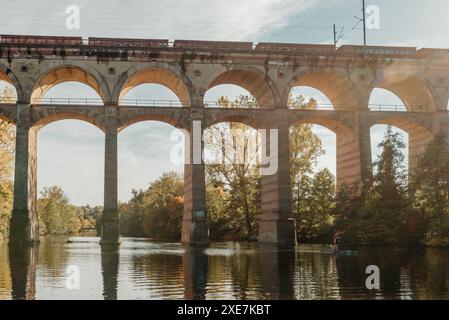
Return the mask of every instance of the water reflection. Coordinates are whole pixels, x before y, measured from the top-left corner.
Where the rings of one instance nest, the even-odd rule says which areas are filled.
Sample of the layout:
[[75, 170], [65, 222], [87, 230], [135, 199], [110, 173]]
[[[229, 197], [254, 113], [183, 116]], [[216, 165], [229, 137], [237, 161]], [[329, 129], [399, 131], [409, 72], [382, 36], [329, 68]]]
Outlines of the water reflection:
[[289, 248], [284, 248], [276, 246], [261, 245], [258, 251], [258, 261], [260, 268], [260, 276], [264, 295], [260, 298], [271, 299], [280, 299], [285, 300], [294, 299], [294, 274], [296, 259], [296, 250], [292, 250]]
[[35, 293], [36, 267], [38, 259], [38, 251], [36, 246], [9, 246], [9, 268], [11, 276], [11, 298], [15, 300], [33, 300], [35, 297]]
[[[207, 248], [186, 247], [175, 243], [157, 243], [142, 239], [125, 238], [119, 248], [100, 246], [98, 238], [47, 238], [37, 247], [13, 247], [8, 250], [7, 245], [0, 245], [0, 299], [195, 299], [382, 299], [449, 299], [449, 250], [426, 249], [366, 248], [351, 248], [357, 253], [334, 255], [324, 246], [302, 245], [295, 250], [270, 246], [263, 246], [256, 243], [213, 243]], [[367, 265], [377, 265], [380, 269], [380, 290], [369, 290], [365, 288], [366, 270]], [[79, 267], [81, 278], [79, 291], [66, 289], [66, 267], [75, 265]]]
[[208, 277], [208, 257], [205, 252], [205, 248], [197, 247], [185, 246], [185, 251], [182, 258], [182, 261], [184, 273], [184, 298], [188, 300], [204, 300], [206, 297], [206, 288]]
[[119, 246], [111, 245], [101, 245], [101, 262], [103, 282], [103, 296], [105, 300], [117, 300], [118, 279], [119, 261]]

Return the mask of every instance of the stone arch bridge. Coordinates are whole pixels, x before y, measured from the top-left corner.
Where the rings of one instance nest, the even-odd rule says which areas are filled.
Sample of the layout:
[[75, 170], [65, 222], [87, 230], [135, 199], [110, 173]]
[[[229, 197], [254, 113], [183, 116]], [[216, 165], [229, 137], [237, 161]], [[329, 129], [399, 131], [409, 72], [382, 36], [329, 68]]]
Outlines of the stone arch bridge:
[[[337, 186], [356, 183], [370, 176], [371, 169], [370, 128], [376, 124], [392, 124], [409, 133], [410, 167], [416, 166], [416, 159], [435, 134], [447, 134], [449, 119], [447, 108], [449, 96], [449, 49], [420, 49], [404, 47], [375, 47], [290, 44], [233, 42], [152, 40], [58, 37], [20, 36], [0, 36], [0, 79], [9, 83], [16, 89], [17, 101], [5, 101], [0, 104], [0, 119], [14, 123], [17, 127], [14, 190], [14, 206], [11, 221], [10, 243], [28, 243], [38, 239], [36, 216], [36, 155], [37, 131], [48, 123], [64, 119], [77, 119], [89, 122], [101, 129], [105, 135], [103, 243], [119, 243], [119, 228], [117, 198], [117, 135], [120, 130], [134, 123], [147, 120], [159, 120], [191, 133], [194, 121], [199, 121], [203, 130], [213, 124], [226, 121], [237, 121], [259, 129], [278, 129], [278, 169], [275, 174], [262, 177], [262, 209], [259, 237], [260, 242], [294, 244], [296, 240], [290, 205], [291, 196], [289, 170], [288, 134], [290, 126], [301, 123], [308, 123], [321, 125], [333, 131], [337, 138]], [[205, 201], [204, 163], [187, 163], [185, 167], [185, 204], [182, 228], [182, 242], [199, 244], [208, 242], [207, 215]], [[177, 107], [155, 106], [139, 107], [128, 105], [122, 98], [131, 88], [144, 83], [156, 83], [171, 89], [178, 97], [181, 105]], [[220, 84], [235, 84], [247, 90], [256, 98], [258, 109], [208, 107], [204, 100], [205, 91]], [[82, 82], [94, 89], [102, 99], [102, 104], [76, 103], [48, 103], [43, 97], [51, 87], [67, 81]], [[294, 86], [308, 86], [319, 90], [327, 96], [333, 105], [333, 110], [291, 109], [287, 107], [289, 93]], [[388, 110], [370, 111], [369, 99], [373, 88], [384, 88], [394, 93], [403, 101], [407, 111], [403, 112]], [[186, 151], [188, 157], [192, 158], [194, 142]]]

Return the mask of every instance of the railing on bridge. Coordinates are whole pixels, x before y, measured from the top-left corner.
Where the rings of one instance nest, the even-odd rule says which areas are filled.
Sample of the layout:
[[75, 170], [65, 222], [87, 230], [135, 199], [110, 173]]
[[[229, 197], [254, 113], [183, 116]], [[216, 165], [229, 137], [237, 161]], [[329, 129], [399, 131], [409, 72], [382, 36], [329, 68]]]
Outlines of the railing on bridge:
[[42, 99], [38, 99], [32, 100], [31, 104], [34, 105], [102, 105], [104, 104], [102, 100], [97, 98], [40, 98]]
[[[37, 99], [31, 102], [34, 105], [56, 105], [60, 106], [69, 105], [104, 105], [103, 101], [98, 98], [45, 98], [41, 99]], [[183, 107], [189, 103], [184, 101], [184, 102], [177, 100], [163, 100], [137, 99], [122, 99], [119, 103], [120, 106], [131, 107], [137, 106], [138, 107]]]
[[413, 112], [424, 112], [422, 113], [428, 112], [432, 112], [433, 108], [429, 106], [417, 105], [413, 105], [408, 108], [410, 109], [407, 109], [405, 105], [400, 105], [378, 104], [369, 104], [369, 110], [372, 111], [384, 111], [389, 112], [387, 111], [396, 112], [408, 112], [406, 111]]
[[17, 98], [15, 97], [0, 97], [0, 104], [15, 104], [17, 102]]
[[164, 100], [134, 99], [122, 99], [119, 103], [120, 106], [127, 106], [148, 107], [183, 107], [188, 105], [188, 101], [172, 100]]
[[[121, 99], [118, 106], [129, 107], [186, 107], [189, 101], [152, 99]], [[46, 98], [36, 99], [32, 101], [31, 105], [56, 105], [60, 106], [81, 105], [86, 105], [100, 106], [104, 105], [102, 99], [98, 98]], [[408, 111], [404, 105], [396, 104], [369, 104], [368, 106], [370, 111], [397, 112], [406, 112]], [[232, 108], [249, 108], [245, 103], [239, 104], [234, 101], [230, 101], [228, 105], [224, 106], [220, 101], [204, 101], [204, 107], [209, 108], [221, 108], [225, 107]], [[288, 106], [288, 108], [296, 110], [305, 110], [328, 111], [334, 110], [334, 106], [332, 104], [320, 103], [310, 105], [306, 105], [296, 108]], [[413, 106], [409, 109], [414, 112], [428, 112], [432, 110], [429, 106]], [[17, 100], [15, 97], [0, 97], [0, 104], [15, 104]], [[262, 109], [268, 109], [271, 107], [265, 106], [255, 106], [255, 108]], [[341, 108], [338, 110], [346, 110], [346, 108]]]

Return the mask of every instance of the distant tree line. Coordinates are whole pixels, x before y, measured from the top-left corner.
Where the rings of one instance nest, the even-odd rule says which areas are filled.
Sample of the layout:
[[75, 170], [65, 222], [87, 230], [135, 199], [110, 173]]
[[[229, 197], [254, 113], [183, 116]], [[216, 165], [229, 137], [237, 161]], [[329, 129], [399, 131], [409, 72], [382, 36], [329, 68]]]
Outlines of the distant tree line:
[[60, 187], [56, 186], [52, 186], [43, 189], [38, 200], [38, 214], [40, 231], [41, 235], [69, 235], [78, 234], [87, 231], [96, 231], [97, 220], [99, 220], [103, 211], [102, 207], [79, 206], [71, 205], [69, 199]]

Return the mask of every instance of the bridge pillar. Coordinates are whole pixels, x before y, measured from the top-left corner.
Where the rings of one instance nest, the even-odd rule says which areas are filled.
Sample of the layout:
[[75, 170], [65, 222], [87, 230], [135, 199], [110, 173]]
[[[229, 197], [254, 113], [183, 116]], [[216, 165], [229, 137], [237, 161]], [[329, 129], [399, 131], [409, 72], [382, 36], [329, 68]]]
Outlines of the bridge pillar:
[[270, 129], [266, 131], [265, 141], [262, 145], [262, 154], [270, 158], [270, 163], [264, 166], [263, 171], [261, 171], [261, 196], [262, 200], [261, 207], [261, 215], [259, 225], [259, 242], [264, 243], [272, 243], [292, 245], [296, 245], [296, 238], [295, 221], [292, 217], [292, 213], [289, 152], [289, 124], [286, 122], [280, 122], [271, 127], [277, 131], [277, 152], [274, 144], [269, 143], [276, 138], [269, 135], [274, 134]]
[[184, 212], [182, 226], [182, 232], [181, 239], [183, 243], [199, 245], [208, 244], [209, 240], [209, 232], [207, 220], [205, 178], [205, 166], [202, 157], [204, 146], [202, 135], [203, 130], [202, 126], [203, 112], [202, 108], [196, 108], [192, 107], [192, 119], [186, 134], [184, 185]]
[[101, 230], [101, 244], [108, 245], [120, 243], [119, 225], [119, 221], [117, 187], [117, 173], [118, 169], [117, 164], [117, 135], [118, 113], [118, 106], [106, 106], [105, 144], [105, 156], [104, 179], [104, 207]]
[[370, 125], [363, 116], [362, 112], [357, 112], [354, 117], [354, 123], [353, 127], [346, 130], [337, 130], [337, 142], [336, 159], [337, 164], [336, 171], [337, 189], [347, 186], [357, 184], [368, 179], [372, 176], [372, 161], [371, 150]]
[[37, 135], [37, 130], [30, 126], [30, 104], [18, 104], [17, 109], [15, 169], [14, 180], [13, 210], [10, 222], [10, 227], [9, 244], [29, 244], [39, 241], [39, 232], [36, 205], [37, 197], [37, 184], [36, 175], [37, 155], [36, 151]]
[[449, 114], [445, 111], [439, 111], [434, 114], [432, 133], [434, 137], [438, 135], [441, 135], [446, 138], [446, 142], [449, 143]]

